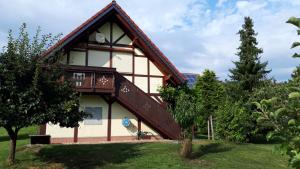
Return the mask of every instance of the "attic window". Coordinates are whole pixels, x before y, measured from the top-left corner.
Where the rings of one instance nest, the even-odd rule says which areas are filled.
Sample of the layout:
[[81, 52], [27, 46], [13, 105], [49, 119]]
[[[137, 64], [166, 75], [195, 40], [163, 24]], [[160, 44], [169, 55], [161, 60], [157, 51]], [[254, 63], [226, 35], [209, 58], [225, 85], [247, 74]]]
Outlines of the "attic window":
[[73, 73], [73, 77], [75, 84], [76, 87], [80, 87], [84, 85], [83, 84], [85, 77], [85, 73]]

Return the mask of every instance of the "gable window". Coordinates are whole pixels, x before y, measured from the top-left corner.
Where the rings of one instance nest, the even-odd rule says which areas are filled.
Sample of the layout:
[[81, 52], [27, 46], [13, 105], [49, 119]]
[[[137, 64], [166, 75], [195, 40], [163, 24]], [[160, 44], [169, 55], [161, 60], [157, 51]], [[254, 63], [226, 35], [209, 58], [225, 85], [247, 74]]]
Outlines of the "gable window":
[[73, 73], [73, 77], [75, 84], [76, 87], [80, 87], [84, 85], [83, 84], [85, 77], [85, 73]]
[[86, 112], [90, 114], [90, 116], [85, 119], [84, 122], [85, 125], [102, 125], [102, 107], [87, 107], [85, 108], [85, 112]]

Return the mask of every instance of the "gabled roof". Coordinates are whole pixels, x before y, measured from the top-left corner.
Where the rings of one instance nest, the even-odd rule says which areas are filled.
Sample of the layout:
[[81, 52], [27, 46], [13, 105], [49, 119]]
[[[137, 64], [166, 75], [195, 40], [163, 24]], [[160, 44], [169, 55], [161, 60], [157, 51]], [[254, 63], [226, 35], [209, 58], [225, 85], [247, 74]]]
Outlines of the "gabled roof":
[[50, 48], [42, 55], [41, 59], [51, 56], [53, 53], [60, 50], [71, 42], [86, 30], [93, 25], [98, 21], [104, 17], [112, 12], [116, 15], [117, 15], [120, 20], [128, 26], [132, 33], [136, 34], [138, 39], [137, 40], [145, 46], [150, 52], [153, 56], [153, 59], [159, 63], [168, 70], [167, 72], [171, 75], [173, 80], [178, 84], [185, 82], [185, 78], [176, 68], [169, 60], [160, 50], [150, 39], [134, 22], [118, 4], [114, 1], [113, 1], [105, 7], [74, 30]]

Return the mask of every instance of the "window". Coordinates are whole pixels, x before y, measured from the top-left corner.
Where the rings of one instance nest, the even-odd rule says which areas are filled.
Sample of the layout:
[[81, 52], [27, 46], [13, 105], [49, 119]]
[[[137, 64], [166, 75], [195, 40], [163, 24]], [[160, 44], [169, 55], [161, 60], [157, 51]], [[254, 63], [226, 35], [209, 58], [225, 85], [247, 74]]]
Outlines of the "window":
[[73, 78], [75, 82], [75, 86], [78, 87], [84, 86], [83, 85], [83, 84], [85, 77], [85, 73], [73, 73]]
[[90, 116], [84, 120], [84, 124], [87, 125], [102, 125], [102, 107], [86, 107], [85, 109], [85, 113], [86, 112], [90, 114]]

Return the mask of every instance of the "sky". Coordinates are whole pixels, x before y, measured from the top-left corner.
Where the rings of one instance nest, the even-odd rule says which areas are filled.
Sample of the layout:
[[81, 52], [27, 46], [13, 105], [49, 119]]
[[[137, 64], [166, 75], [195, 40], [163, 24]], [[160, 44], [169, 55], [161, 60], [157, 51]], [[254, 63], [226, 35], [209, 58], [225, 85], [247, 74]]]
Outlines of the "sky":
[[[239, 45], [239, 36], [236, 34], [241, 27], [245, 16], [250, 16], [254, 22], [254, 28], [257, 33], [258, 46], [263, 48], [264, 52], [261, 56], [262, 61], [268, 61], [268, 69], [272, 70], [268, 77], [273, 77], [279, 81], [284, 81], [289, 79], [292, 72], [295, 67], [300, 64], [300, 59], [296, 59], [291, 57], [295, 52], [300, 51], [300, 49], [290, 49], [291, 43], [300, 39], [296, 32], [296, 27], [286, 23], [289, 17], [293, 16], [300, 17], [300, 0], [150, 0], [117, 0], [117, 2], [152, 40], [181, 72], [200, 73], [205, 69], [210, 69], [215, 71], [217, 75], [221, 80], [228, 79], [229, 69], [234, 67], [233, 61], [235, 61], [239, 58], [235, 54]], [[0, 49], [7, 43], [7, 33], [10, 28], [17, 33], [19, 27], [23, 22], [27, 23], [29, 32], [34, 33], [37, 27], [41, 26], [43, 33], [51, 33], [55, 34], [62, 33], [65, 35], [70, 32], [90, 17], [107, 5], [112, 0], [9, 0], [0, 0]]]

